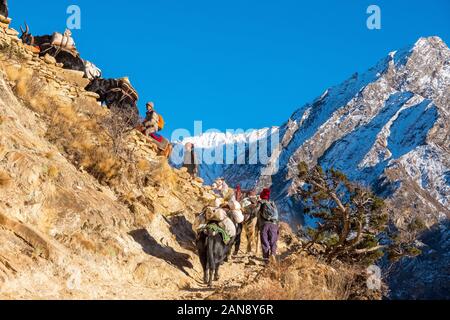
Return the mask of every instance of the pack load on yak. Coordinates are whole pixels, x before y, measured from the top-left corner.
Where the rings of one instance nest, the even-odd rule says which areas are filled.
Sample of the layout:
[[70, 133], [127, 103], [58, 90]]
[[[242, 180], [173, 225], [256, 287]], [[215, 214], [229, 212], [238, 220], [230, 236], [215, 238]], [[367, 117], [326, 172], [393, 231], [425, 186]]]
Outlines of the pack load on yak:
[[172, 151], [172, 144], [166, 138], [156, 133], [164, 129], [165, 123], [163, 117], [154, 110], [154, 103], [149, 101], [146, 105], [147, 110], [145, 119], [142, 122], [136, 129], [144, 135], [150, 143], [155, 144], [161, 152], [163, 156], [169, 157]]
[[8, 23], [9, 25], [8, 14], [9, 16], [7, 0], [1, 0], [0, 3], [0, 22], [4, 23]]
[[234, 246], [239, 247], [237, 242], [241, 235], [242, 231], [242, 226], [243, 216], [240, 205], [233, 196], [226, 203], [222, 198], [217, 198], [211, 206], [206, 207], [203, 211], [197, 218], [194, 224], [194, 228], [197, 232], [197, 238], [196, 243], [200, 260], [204, 271], [204, 283], [211, 285], [213, 280], [219, 280], [219, 267], [228, 260], [231, 255], [231, 251]]
[[233, 238], [237, 235], [238, 230], [238, 226], [244, 221], [244, 217], [240, 203], [233, 197], [227, 202], [224, 202], [224, 200], [218, 197], [211, 205], [206, 207], [200, 215], [198, 216], [194, 225], [194, 228], [199, 232], [206, 227], [211, 224], [216, 224], [220, 228], [224, 230], [228, 237]]
[[44, 56], [47, 54], [55, 58], [58, 63], [62, 63], [64, 69], [66, 69], [85, 72], [85, 62], [80, 56], [75, 46], [71, 31], [67, 29], [63, 34], [56, 32], [50, 35], [38, 36], [33, 36], [30, 32], [29, 26], [25, 23], [25, 29], [21, 28], [22, 34], [20, 38], [24, 44], [31, 46], [38, 52], [40, 56]]
[[95, 78], [86, 86], [85, 90], [98, 94], [99, 98], [97, 100], [101, 103], [106, 105], [110, 109], [116, 111], [120, 111], [123, 116], [125, 117], [124, 122], [131, 127], [134, 128], [139, 121], [139, 112], [137, 106], [137, 101], [139, 97], [136, 91], [132, 86], [128, 79], [129, 78], [113, 79], [109, 79]]
[[219, 228], [223, 230], [222, 235], [226, 235], [226, 237], [223, 237], [224, 243], [227, 238], [231, 238], [236, 236], [236, 227], [235, 225], [223, 207], [223, 199], [217, 198], [211, 205], [206, 207], [203, 211], [196, 219], [194, 225], [194, 229], [199, 233], [212, 224], [216, 225]]
[[74, 53], [78, 53], [76, 48], [74, 39], [72, 38], [72, 34], [70, 30], [66, 28], [66, 31], [62, 34], [58, 32], [54, 32], [52, 36], [51, 43], [52, 46], [56, 46], [61, 48], [62, 50], [66, 50]]
[[102, 77], [102, 71], [95, 65], [92, 62], [85, 60], [85, 78], [91, 80]]
[[215, 194], [219, 197], [224, 198], [230, 198], [232, 191], [229, 187], [224, 178], [218, 178], [212, 185], [212, 189]]

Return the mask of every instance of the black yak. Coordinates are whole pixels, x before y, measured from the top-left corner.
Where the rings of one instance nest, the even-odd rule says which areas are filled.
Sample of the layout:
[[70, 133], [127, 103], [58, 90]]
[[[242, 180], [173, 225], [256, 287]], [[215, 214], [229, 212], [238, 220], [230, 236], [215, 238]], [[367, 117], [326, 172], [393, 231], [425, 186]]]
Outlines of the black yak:
[[109, 109], [126, 111], [130, 118], [125, 121], [131, 126], [136, 127], [139, 123], [139, 112], [137, 106], [138, 95], [128, 82], [124, 80], [95, 78], [89, 84], [85, 89], [87, 91], [93, 92], [99, 95], [98, 101], [107, 105]]
[[210, 286], [212, 286], [213, 281], [218, 281], [220, 277], [219, 274], [219, 270], [221, 265], [228, 261], [232, 248], [236, 243], [236, 239], [239, 238], [242, 231], [242, 225], [237, 225], [237, 235], [234, 237], [226, 244], [224, 242], [221, 234], [213, 231], [208, 227], [202, 231], [200, 233], [197, 240], [197, 247], [200, 260], [204, 273], [204, 283]]
[[25, 30], [21, 27], [22, 34], [20, 38], [24, 44], [35, 47], [39, 48], [40, 53], [38, 54], [41, 56], [48, 54], [54, 57], [58, 63], [62, 63], [64, 69], [74, 70], [84, 72], [86, 71], [85, 63], [76, 51], [70, 51], [60, 47], [52, 45], [53, 35], [33, 36], [30, 32], [29, 26], [25, 23]]

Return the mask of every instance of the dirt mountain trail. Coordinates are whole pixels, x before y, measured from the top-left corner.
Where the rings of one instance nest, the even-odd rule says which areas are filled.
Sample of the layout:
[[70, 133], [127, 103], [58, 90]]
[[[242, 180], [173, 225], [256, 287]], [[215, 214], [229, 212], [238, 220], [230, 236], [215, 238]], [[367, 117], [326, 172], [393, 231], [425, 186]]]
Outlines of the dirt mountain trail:
[[220, 280], [214, 283], [212, 287], [203, 284], [203, 274], [200, 272], [193, 286], [183, 289], [187, 292], [182, 294], [182, 299], [207, 299], [210, 297], [223, 291], [232, 290], [238, 290], [246, 284], [254, 282], [259, 274], [264, 270], [265, 266], [261, 259], [251, 254], [249, 255], [241, 253], [234, 257], [227, 263], [220, 268]]

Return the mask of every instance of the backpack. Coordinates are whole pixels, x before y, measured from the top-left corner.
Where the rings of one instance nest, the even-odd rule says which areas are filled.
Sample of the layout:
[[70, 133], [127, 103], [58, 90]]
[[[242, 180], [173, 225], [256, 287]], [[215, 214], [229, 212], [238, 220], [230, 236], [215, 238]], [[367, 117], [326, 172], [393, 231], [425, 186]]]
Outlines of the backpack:
[[279, 213], [277, 208], [274, 202], [270, 201], [261, 201], [261, 205], [260, 214], [263, 219], [269, 222], [278, 222], [279, 220]]
[[159, 114], [158, 126], [159, 130], [163, 130], [165, 126], [165, 122], [162, 116], [160, 115]]

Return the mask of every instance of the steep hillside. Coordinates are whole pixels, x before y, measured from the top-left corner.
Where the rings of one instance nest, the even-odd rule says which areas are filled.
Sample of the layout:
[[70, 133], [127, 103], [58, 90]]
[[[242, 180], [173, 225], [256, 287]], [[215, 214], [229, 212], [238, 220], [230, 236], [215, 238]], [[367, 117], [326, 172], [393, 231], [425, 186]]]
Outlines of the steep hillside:
[[166, 159], [160, 158], [140, 134], [134, 133], [125, 139], [128, 165], [110, 150], [112, 141], [101, 125], [108, 112], [97, 104], [94, 95], [81, 89], [86, 83], [79, 74], [63, 70], [52, 63], [50, 59], [42, 60], [32, 54], [18, 41], [13, 30], [7, 28], [8, 36], [2, 28], [0, 34], [0, 270], [0, 298], [105, 298], [180, 299], [192, 293], [181, 289], [197, 286], [201, 276], [201, 269], [194, 248], [194, 236], [191, 225], [195, 216], [211, 198], [209, 190], [203, 187], [201, 181], [192, 180], [186, 172], [169, 168]]

